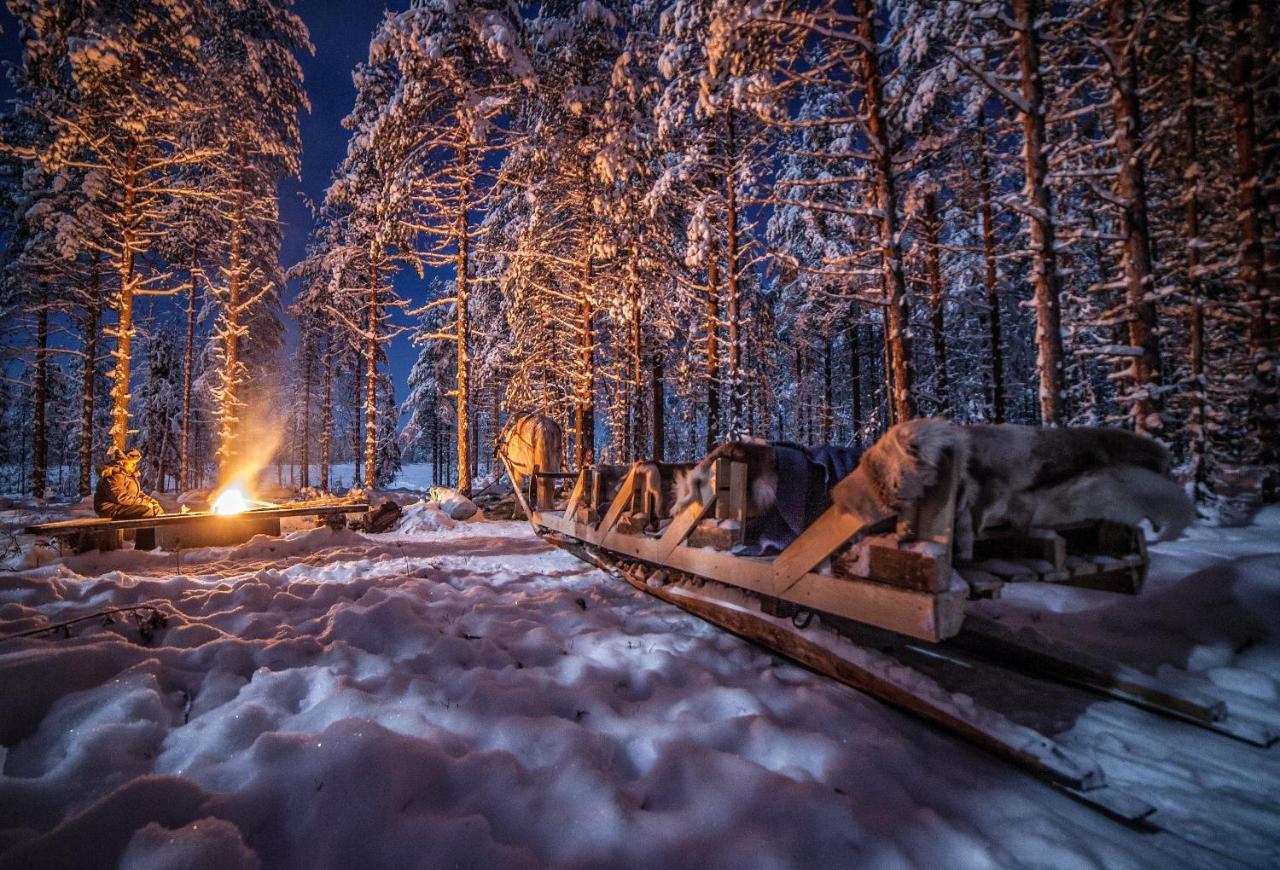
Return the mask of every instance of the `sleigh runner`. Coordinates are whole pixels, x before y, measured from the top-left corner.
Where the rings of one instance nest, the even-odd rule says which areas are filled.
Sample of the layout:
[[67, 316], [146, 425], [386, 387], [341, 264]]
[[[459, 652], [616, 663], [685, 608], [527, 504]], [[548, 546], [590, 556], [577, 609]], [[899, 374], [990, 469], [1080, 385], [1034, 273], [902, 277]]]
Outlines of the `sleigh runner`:
[[[1144, 533], [1139, 526], [1113, 519], [988, 528], [973, 512], [972, 492], [963, 493], [961, 464], [974, 458], [961, 449], [939, 451], [927, 486], [899, 488], [913, 496], [887, 507], [885, 498], [861, 497], [881, 484], [863, 462], [836, 486], [846, 491], [775, 556], [748, 556], [740, 551], [759, 531], [760, 517], [751, 515], [751, 464], [724, 457], [705, 459], [700, 484], [667, 521], [641, 462], [629, 467], [596, 465], [570, 475], [504, 460], [516, 494], [537, 534], [654, 597], [860, 691], [921, 717], [1023, 769], [1112, 818], [1161, 831], [1159, 796], [1134, 793], [1109, 783], [1104, 767], [1112, 759], [1106, 746], [1078, 746], [1058, 725], [1073, 719], [1063, 700], [1083, 711], [1099, 696], [1259, 747], [1271, 746], [1280, 731], [1280, 711], [1261, 717], [1229, 709], [1210, 684], [1186, 675], [1171, 683], [1030, 632], [1017, 632], [982, 614], [965, 615], [968, 601], [995, 597], [1010, 582], [1065, 584], [1126, 594], [1139, 593], [1149, 568]], [[1052, 498], [1079, 497], [1071, 481], [1049, 485]], [[1010, 501], [1034, 517], [1055, 515], [1041, 504]], [[1175, 502], [1159, 518], [1175, 525], [1186, 517]], [[1152, 490], [1163, 499], [1177, 493], [1168, 478]], [[557, 494], [557, 483], [574, 480], [568, 493]], [[1118, 480], [1134, 482], [1134, 471], [1123, 471]], [[1121, 465], [1134, 459], [1121, 445]], [[1157, 469], [1164, 454], [1153, 451]]]
[[[996, 597], [1007, 582], [1048, 582], [1132, 594], [1141, 590], [1148, 566], [1144, 536], [1139, 528], [1106, 521], [1021, 530], [1001, 527], [979, 535], [973, 542], [973, 558], [962, 562], [952, 557], [958, 473], [954, 459], [944, 461], [938, 483], [903, 512], [849, 513], [834, 504], [775, 557], [734, 555], [733, 551], [752, 533], [746, 505], [750, 481], [746, 463], [720, 458], [694, 501], [662, 525], [633, 468], [616, 487], [609, 487], [599, 467], [587, 467], [575, 475], [535, 471], [516, 490], [533, 526], [629, 559], [741, 588], [760, 596], [767, 612], [818, 611], [931, 642], [955, 636], [962, 628], [967, 600]], [[567, 498], [555, 498], [553, 483], [567, 477], [575, 481]]]

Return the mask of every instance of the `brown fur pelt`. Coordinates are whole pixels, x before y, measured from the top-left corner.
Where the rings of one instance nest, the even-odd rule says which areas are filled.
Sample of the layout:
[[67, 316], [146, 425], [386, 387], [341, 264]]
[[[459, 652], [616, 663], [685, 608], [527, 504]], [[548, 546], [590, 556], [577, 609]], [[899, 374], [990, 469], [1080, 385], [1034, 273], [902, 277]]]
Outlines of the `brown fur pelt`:
[[776, 459], [773, 446], [760, 439], [747, 439], [720, 444], [703, 460], [684, 473], [678, 474], [676, 482], [676, 503], [673, 510], [673, 515], [678, 513], [695, 500], [702, 489], [709, 486], [716, 461], [721, 458], [745, 463], [747, 467], [747, 479], [750, 483], [750, 495], [747, 512], [748, 516], [758, 516], [772, 508], [775, 502], [778, 485]]
[[937, 482], [945, 458], [958, 464], [960, 484], [955, 515], [955, 547], [958, 558], [971, 557], [973, 539], [985, 529], [1005, 524], [1017, 527], [1065, 525], [1094, 519], [1134, 524], [1148, 518], [1165, 539], [1177, 536], [1194, 518], [1193, 506], [1179, 485], [1167, 476], [1168, 454], [1156, 441], [1123, 430], [1098, 428], [1042, 428], [1007, 424], [963, 426], [939, 419], [918, 419], [894, 426], [863, 455], [856, 471], [833, 488], [833, 500], [845, 511], [869, 517], [904, 512]]

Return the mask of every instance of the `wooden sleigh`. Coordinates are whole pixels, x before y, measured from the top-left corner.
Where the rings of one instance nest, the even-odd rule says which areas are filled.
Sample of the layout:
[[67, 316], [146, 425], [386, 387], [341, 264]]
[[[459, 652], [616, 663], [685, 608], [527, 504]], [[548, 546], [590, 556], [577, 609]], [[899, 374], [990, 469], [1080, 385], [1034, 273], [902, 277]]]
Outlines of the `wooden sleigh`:
[[[902, 514], [854, 515], [832, 506], [776, 557], [752, 557], [732, 554], [749, 528], [747, 505], [750, 483], [746, 464], [721, 458], [697, 499], [655, 532], [654, 511], [633, 468], [614, 489], [597, 467], [587, 467], [576, 475], [534, 473], [521, 482], [508, 466], [517, 496], [537, 532], [551, 532], [659, 571], [677, 572], [743, 589], [760, 596], [764, 612], [780, 617], [816, 611], [928, 641], [940, 641], [960, 633], [969, 599], [997, 597], [1009, 582], [1046, 582], [1136, 594], [1145, 580], [1148, 563], [1143, 536], [1138, 528], [1103, 522], [1061, 528], [995, 529], [976, 539], [971, 562], [954, 561], [952, 542], [960, 471], [951, 460], [943, 463], [937, 484]], [[556, 496], [555, 483], [563, 477], [576, 480], [566, 500]]]

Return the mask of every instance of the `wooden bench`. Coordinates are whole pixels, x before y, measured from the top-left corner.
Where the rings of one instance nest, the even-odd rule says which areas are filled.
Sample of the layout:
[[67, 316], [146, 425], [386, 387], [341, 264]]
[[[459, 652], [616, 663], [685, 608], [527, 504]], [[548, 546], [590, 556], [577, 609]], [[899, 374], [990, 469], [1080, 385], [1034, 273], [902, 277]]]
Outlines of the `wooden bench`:
[[84, 518], [46, 523], [25, 527], [24, 534], [65, 540], [76, 554], [92, 550], [107, 551], [119, 549], [123, 546], [124, 532], [132, 530], [155, 529], [155, 547], [172, 551], [202, 547], [225, 546], [245, 542], [257, 534], [280, 535], [280, 520], [285, 517], [302, 516], [342, 517], [346, 514], [368, 512], [369, 505], [362, 503], [270, 508], [223, 515], [204, 512], [166, 514], [154, 517], [118, 520], [103, 518]]

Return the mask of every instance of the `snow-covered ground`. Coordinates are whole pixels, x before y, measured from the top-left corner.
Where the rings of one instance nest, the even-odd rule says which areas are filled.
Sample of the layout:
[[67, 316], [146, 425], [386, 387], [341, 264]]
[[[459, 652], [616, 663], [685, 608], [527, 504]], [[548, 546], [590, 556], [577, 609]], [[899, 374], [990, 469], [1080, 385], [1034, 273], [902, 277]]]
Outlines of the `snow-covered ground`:
[[[0, 576], [0, 636], [120, 606], [156, 602], [170, 617], [148, 645], [126, 617], [78, 623], [69, 634], [0, 641], [0, 865], [168, 867], [641, 866], [754, 867], [1142, 867], [1280, 865], [1280, 746], [1265, 751], [1099, 700], [1065, 735], [1109, 752], [1108, 775], [1152, 801], [1175, 821], [1175, 834], [1128, 829], [922, 722], [763, 652], [582, 564], [536, 539], [525, 524], [451, 520], [422, 505], [410, 510], [408, 531], [375, 537], [320, 529], [183, 555], [126, 551], [54, 559]], [[1059, 588], [1017, 589], [988, 609], [1153, 670], [1197, 671], [1234, 701], [1274, 708], [1280, 662], [1280, 512], [1271, 511], [1256, 528], [1230, 531], [1196, 528], [1182, 541], [1158, 546], [1148, 593], [1134, 600]]]

